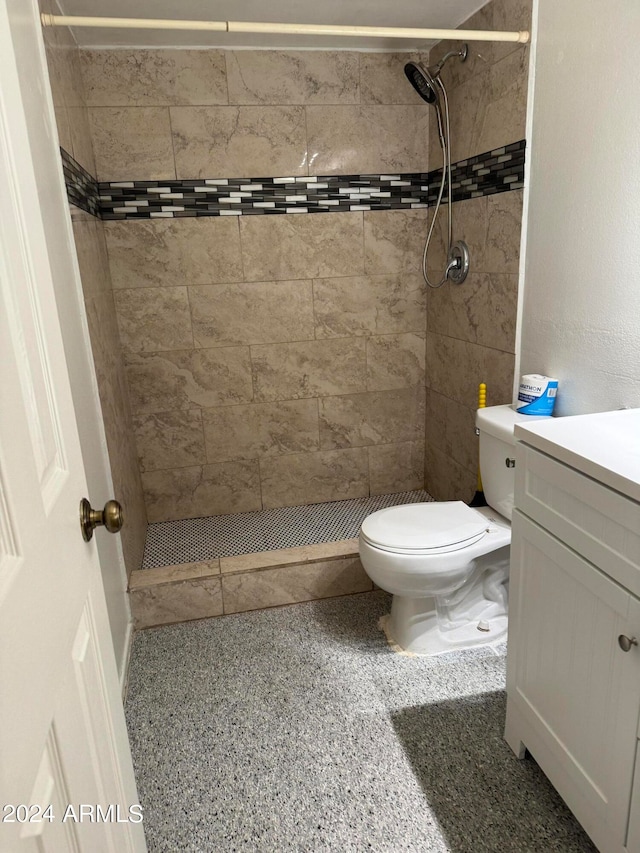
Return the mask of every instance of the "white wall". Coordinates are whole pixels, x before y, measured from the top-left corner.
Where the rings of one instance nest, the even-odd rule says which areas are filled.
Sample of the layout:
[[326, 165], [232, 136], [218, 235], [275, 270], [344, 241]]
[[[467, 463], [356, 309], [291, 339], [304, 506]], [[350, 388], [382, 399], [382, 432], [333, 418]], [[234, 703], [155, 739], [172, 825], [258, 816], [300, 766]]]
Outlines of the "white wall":
[[520, 373], [540, 372], [557, 377], [561, 382], [555, 414], [568, 415], [640, 406], [640, 54], [637, 47], [640, 30], [640, 3], [636, 0], [562, 0], [539, 0], [533, 109], [527, 133], [530, 147], [529, 199], [521, 326]]

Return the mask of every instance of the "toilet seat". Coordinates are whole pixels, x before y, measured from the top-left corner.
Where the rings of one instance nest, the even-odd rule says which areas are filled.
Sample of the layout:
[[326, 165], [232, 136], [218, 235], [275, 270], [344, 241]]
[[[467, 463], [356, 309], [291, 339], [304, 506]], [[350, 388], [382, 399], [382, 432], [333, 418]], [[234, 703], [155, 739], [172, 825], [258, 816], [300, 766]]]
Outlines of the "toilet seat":
[[401, 505], [380, 510], [367, 517], [361, 526], [361, 536], [370, 545], [380, 550], [403, 554], [430, 555], [447, 553], [465, 548], [479, 541], [487, 532], [489, 527], [487, 518], [460, 501], [447, 502], [435, 502]]

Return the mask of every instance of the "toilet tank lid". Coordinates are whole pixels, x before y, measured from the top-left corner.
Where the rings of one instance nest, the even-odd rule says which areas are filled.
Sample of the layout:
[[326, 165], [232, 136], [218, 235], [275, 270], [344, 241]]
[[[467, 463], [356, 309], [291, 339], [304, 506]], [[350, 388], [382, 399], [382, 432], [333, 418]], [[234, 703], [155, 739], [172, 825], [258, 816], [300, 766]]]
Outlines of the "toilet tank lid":
[[511, 444], [515, 444], [514, 428], [517, 423], [531, 423], [536, 420], [545, 419], [540, 416], [525, 415], [518, 413], [513, 405], [509, 404], [478, 409], [476, 413], [476, 427], [483, 432]]
[[425, 550], [440, 548], [479, 538], [488, 527], [488, 522], [486, 518], [460, 501], [451, 502], [433, 502], [401, 505], [380, 510], [367, 517], [361, 527], [362, 534], [372, 545], [394, 550]]

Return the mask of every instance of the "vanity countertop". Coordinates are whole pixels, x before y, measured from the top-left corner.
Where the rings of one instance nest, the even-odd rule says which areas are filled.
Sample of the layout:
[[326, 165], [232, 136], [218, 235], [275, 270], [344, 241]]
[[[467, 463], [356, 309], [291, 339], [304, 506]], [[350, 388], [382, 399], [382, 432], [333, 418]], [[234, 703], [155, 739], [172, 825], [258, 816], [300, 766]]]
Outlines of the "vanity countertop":
[[518, 423], [514, 429], [516, 438], [568, 465], [594, 479], [640, 502], [640, 408], [538, 420], [529, 424]]

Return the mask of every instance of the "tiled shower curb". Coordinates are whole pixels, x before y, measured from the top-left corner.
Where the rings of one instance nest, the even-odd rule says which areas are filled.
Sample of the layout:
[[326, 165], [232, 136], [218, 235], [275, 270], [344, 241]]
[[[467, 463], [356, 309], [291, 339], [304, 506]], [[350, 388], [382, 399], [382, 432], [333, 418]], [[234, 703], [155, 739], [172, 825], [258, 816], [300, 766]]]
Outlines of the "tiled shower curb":
[[373, 590], [373, 585], [362, 567], [358, 554], [358, 538], [339, 541], [214, 559], [207, 561], [134, 571], [130, 577], [129, 594], [135, 629], [140, 629], [331, 597]]

